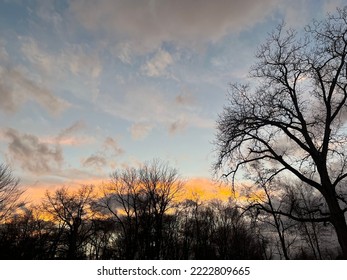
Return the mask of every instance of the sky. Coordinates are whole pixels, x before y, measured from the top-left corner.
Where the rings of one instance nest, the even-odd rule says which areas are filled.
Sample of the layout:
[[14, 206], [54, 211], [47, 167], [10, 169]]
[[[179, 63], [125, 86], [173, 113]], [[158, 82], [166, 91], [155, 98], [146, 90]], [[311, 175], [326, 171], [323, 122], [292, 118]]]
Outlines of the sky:
[[168, 163], [172, 167], [176, 168], [183, 179], [205, 183], [212, 178], [212, 166], [216, 158], [215, 150], [216, 120], [227, 103], [228, 83], [248, 82], [248, 70], [253, 63], [256, 50], [274, 28], [283, 21], [290, 27], [301, 29], [314, 18], [320, 19], [342, 5], [343, 1], [297, 0], [265, 0], [261, 1], [241, 0], [174, 0], [105, 0], [101, 1], [83, 0], [66, 1], [38, 0], [0, 0], [0, 162], [9, 164], [24, 186], [32, 191], [66, 185], [90, 183], [107, 180], [112, 170], [135, 167], [156, 158]]

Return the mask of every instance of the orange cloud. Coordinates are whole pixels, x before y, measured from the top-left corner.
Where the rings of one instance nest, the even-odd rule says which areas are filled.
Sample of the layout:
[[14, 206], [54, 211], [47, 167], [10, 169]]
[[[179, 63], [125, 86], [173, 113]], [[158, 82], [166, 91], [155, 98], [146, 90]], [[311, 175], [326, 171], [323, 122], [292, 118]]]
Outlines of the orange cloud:
[[41, 137], [40, 140], [45, 143], [48, 144], [57, 144], [65, 146], [80, 146], [89, 144], [94, 142], [94, 140], [92, 137], [80, 136], [69, 136], [59, 137], [59, 138], [51, 136], [46, 136], [48, 137]]

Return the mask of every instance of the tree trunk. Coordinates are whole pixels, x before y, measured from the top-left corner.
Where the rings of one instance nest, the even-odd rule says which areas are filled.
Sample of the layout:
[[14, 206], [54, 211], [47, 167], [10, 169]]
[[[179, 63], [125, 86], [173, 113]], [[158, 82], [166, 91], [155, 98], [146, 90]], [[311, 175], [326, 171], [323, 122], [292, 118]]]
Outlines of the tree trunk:
[[347, 226], [345, 218], [344, 213], [341, 209], [337, 199], [336, 196], [335, 191], [330, 191], [326, 197], [326, 201], [328, 205], [330, 212], [331, 218], [331, 222], [335, 229], [337, 236], [342, 252], [341, 258], [346, 259], [347, 259]]
[[336, 232], [338, 239], [339, 244], [340, 244], [342, 252], [342, 258], [347, 260], [347, 227], [344, 215], [340, 209], [340, 212], [338, 213], [332, 214], [331, 220]]

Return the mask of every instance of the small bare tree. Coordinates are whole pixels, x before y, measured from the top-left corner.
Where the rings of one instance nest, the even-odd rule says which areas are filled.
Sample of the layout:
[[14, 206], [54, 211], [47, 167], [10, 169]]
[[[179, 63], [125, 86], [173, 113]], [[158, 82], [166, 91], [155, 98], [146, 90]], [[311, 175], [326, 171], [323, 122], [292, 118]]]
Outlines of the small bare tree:
[[4, 164], [0, 164], [0, 222], [2, 222], [12, 214], [19, 206], [23, 205], [23, 201], [20, 199], [24, 191], [19, 185], [19, 180], [13, 176], [12, 171], [8, 166]]

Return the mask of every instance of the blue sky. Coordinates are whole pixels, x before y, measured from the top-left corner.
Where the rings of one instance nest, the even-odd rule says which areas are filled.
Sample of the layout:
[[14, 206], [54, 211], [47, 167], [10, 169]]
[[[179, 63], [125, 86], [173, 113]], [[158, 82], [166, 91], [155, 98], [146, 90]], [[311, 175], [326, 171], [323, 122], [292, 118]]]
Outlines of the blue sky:
[[112, 169], [138, 165], [154, 158], [159, 158], [177, 168], [184, 178], [209, 178], [214, 157], [214, 148], [215, 123], [226, 102], [229, 82], [245, 82], [257, 47], [283, 19], [290, 27], [301, 28], [313, 18], [321, 18], [341, 5], [343, 1], [287, 1], [281, 0], [243, 1], [170, 1], [166, 0], [130, 1], [92, 1], [88, 0], [62, 1], [2, 1], [0, 6], [0, 161], [8, 163], [26, 186], [58, 185], [76, 181], [107, 178]]

